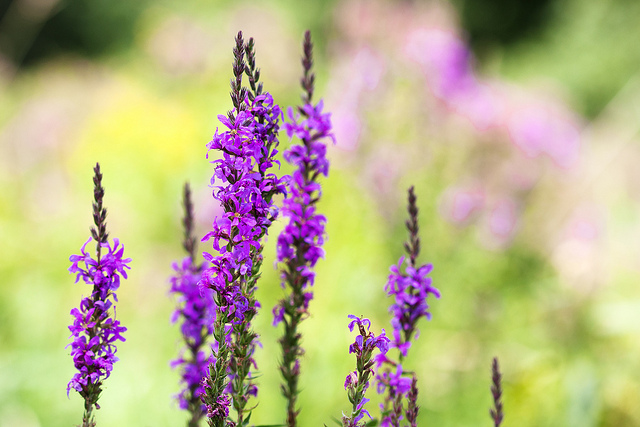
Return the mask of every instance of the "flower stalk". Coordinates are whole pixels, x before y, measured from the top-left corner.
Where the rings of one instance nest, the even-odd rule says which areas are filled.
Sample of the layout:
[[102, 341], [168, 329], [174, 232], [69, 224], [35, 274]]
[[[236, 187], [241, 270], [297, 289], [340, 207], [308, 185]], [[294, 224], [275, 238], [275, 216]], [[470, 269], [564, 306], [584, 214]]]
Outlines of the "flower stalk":
[[[214, 290], [214, 301], [217, 307], [213, 334], [214, 340], [215, 362], [209, 366], [209, 376], [204, 380], [205, 390], [204, 400], [210, 425], [244, 425], [249, 396], [257, 396], [257, 388], [250, 368], [257, 368], [253, 356], [259, 337], [252, 329], [251, 322], [260, 306], [254, 295], [262, 261], [262, 239], [279, 212], [272, 202], [274, 194], [285, 193], [284, 179], [267, 172], [277, 162], [274, 158], [277, 152], [280, 109], [269, 93], [263, 93], [256, 66], [253, 38], [246, 45], [240, 31], [236, 38], [233, 69], [234, 77], [231, 81], [231, 96], [234, 107], [226, 116], [217, 116], [227, 130], [216, 133], [208, 145], [209, 151], [219, 151], [223, 157], [212, 161], [216, 167], [211, 182], [214, 187], [213, 195], [225, 212], [215, 219], [212, 230], [202, 240], [213, 239], [213, 247], [219, 254], [215, 256], [205, 252], [204, 256], [211, 264], [203, 273], [200, 287]], [[250, 90], [242, 86], [243, 74], [250, 75]], [[234, 407], [237, 416], [235, 421], [228, 419], [230, 406]], [[249, 62], [245, 64], [245, 53]]]
[[[398, 350], [397, 362], [386, 357], [378, 357], [377, 389], [379, 393], [386, 393], [382, 407], [383, 416], [381, 422], [381, 426], [399, 427], [401, 420], [405, 419], [413, 426], [417, 421], [418, 410], [417, 401], [418, 392], [417, 380], [412, 372], [405, 371], [402, 364], [412, 343], [414, 336], [418, 331], [416, 327], [418, 321], [423, 317], [430, 319], [431, 315], [428, 310], [427, 298], [430, 294], [440, 299], [440, 293], [432, 284], [432, 280], [428, 275], [433, 267], [430, 263], [417, 267], [416, 260], [420, 251], [417, 199], [413, 187], [408, 190], [408, 218], [406, 225], [409, 235], [408, 241], [403, 244], [408, 258], [401, 257], [397, 265], [393, 265], [385, 289], [388, 295], [395, 298], [389, 309], [393, 316], [391, 322], [393, 329], [393, 338], [390, 346]], [[405, 259], [407, 264], [403, 273], [400, 269]], [[407, 407], [403, 405], [407, 400]]]
[[[100, 166], [98, 162], [94, 168], [94, 200], [92, 204], [95, 227], [91, 227], [91, 238], [85, 242], [81, 249], [81, 255], [72, 255], [69, 259], [72, 264], [68, 272], [76, 274], [76, 283], [82, 278], [84, 282], [92, 287], [91, 295], [82, 299], [79, 308], [75, 308], [70, 312], [74, 319], [69, 329], [73, 340], [70, 344], [74, 365], [78, 371], [67, 385], [67, 395], [73, 388], [84, 398], [84, 411], [81, 427], [95, 426], [94, 408], [99, 410], [98, 400], [102, 391], [103, 381], [110, 376], [114, 364], [118, 359], [115, 355], [117, 351], [116, 341], [126, 341], [122, 334], [126, 330], [115, 317], [116, 292], [120, 285], [121, 277], [127, 279], [126, 270], [131, 259], [123, 257], [124, 248], [117, 238], [110, 245], [106, 228], [106, 209], [103, 205], [104, 191]], [[86, 251], [86, 247], [92, 239], [96, 243], [96, 257], [94, 258]]]
[[374, 352], [377, 347], [379, 354], [384, 356], [387, 352], [389, 348], [389, 340], [385, 335], [384, 329], [377, 338], [370, 330], [371, 323], [368, 319], [358, 317], [354, 315], [347, 316], [352, 319], [348, 326], [351, 332], [357, 326], [359, 334], [349, 348], [349, 353], [356, 354], [356, 369], [346, 377], [344, 386], [347, 391], [349, 400], [352, 405], [351, 416], [343, 415], [342, 421], [344, 427], [360, 427], [366, 425], [361, 421], [365, 414], [370, 418], [372, 418], [370, 414], [363, 406], [370, 400], [364, 397], [369, 385], [369, 380], [374, 371], [373, 367], [375, 363], [374, 358]]
[[325, 228], [326, 218], [315, 210], [322, 193], [318, 180], [321, 175], [327, 177], [329, 165], [326, 155], [326, 139], [335, 140], [331, 128], [330, 114], [322, 113], [322, 100], [316, 105], [311, 104], [314, 88], [314, 80], [312, 52], [313, 48], [309, 31], [306, 31], [303, 44], [303, 76], [301, 80], [303, 105], [297, 108], [298, 114], [294, 115], [292, 107], [288, 111], [288, 120], [284, 126], [289, 137], [296, 136], [301, 142], [290, 147], [284, 154], [285, 159], [295, 167], [289, 186], [289, 193], [283, 202], [283, 215], [288, 218], [288, 222], [278, 238], [277, 247], [277, 257], [281, 265], [282, 287], [288, 289], [288, 294], [273, 308], [274, 326], [284, 323], [284, 334], [279, 340], [282, 350], [280, 369], [283, 380], [281, 391], [287, 402], [286, 423], [288, 427], [296, 427], [299, 410], [296, 406], [300, 371], [300, 359], [304, 352], [301, 343], [301, 335], [298, 331], [300, 324], [308, 315], [309, 304], [314, 295], [310, 290], [314, 283], [315, 275], [313, 269], [320, 258], [324, 256], [323, 244], [325, 239]]
[[201, 379], [207, 375], [209, 363], [213, 361], [207, 350], [207, 339], [213, 332], [213, 325], [215, 314], [215, 308], [211, 291], [207, 289], [201, 294], [198, 284], [205, 264], [196, 262], [196, 239], [193, 232], [194, 222], [193, 206], [189, 184], [186, 182], [183, 193], [183, 203], [185, 214], [182, 221], [184, 234], [183, 246], [188, 255], [180, 264], [174, 263], [173, 268], [176, 273], [170, 280], [171, 286], [170, 293], [176, 296], [178, 305], [171, 319], [173, 323], [180, 321], [180, 328], [186, 347], [180, 356], [170, 364], [174, 367], [179, 367], [184, 387], [177, 397], [180, 407], [189, 412], [190, 417], [187, 423], [187, 427], [197, 427], [206, 410], [201, 400], [204, 390]]

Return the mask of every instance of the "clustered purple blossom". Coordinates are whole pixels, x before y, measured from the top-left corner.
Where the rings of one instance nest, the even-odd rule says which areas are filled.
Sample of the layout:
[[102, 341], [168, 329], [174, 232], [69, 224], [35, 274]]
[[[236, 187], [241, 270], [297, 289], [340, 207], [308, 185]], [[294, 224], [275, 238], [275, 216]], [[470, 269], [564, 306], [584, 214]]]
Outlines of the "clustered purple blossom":
[[[75, 318], [69, 328], [73, 340], [70, 344], [74, 366], [78, 371], [67, 385], [67, 394], [73, 389], [80, 393], [86, 403], [82, 426], [96, 425], [92, 415], [93, 408], [99, 409], [97, 402], [102, 391], [102, 382], [110, 376], [114, 363], [119, 360], [116, 356], [116, 341], [126, 341], [122, 334], [126, 330], [115, 317], [115, 303], [117, 299], [116, 292], [121, 284], [121, 277], [126, 279], [131, 258], [123, 258], [124, 248], [116, 237], [110, 245], [106, 228], [106, 209], [102, 206], [104, 191], [101, 185], [102, 175], [97, 163], [94, 169], [94, 192], [93, 215], [96, 228], [91, 229], [92, 237], [87, 240], [81, 248], [81, 254], [70, 256], [71, 265], [68, 272], [76, 274], [76, 283], [81, 279], [92, 288], [91, 295], [82, 299], [79, 308], [73, 308], [70, 314]], [[95, 259], [85, 248], [92, 240], [96, 242], [96, 255]]]
[[397, 264], [390, 267], [391, 273], [384, 288], [388, 295], [395, 298], [389, 309], [393, 316], [391, 322], [393, 329], [392, 347], [397, 348], [403, 356], [407, 357], [407, 352], [411, 345], [411, 338], [414, 332], [417, 333], [416, 325], [419, 319], [423, 317], [431, 320], [431, 315], [428, 311], [429, 307], [426, 301], [429, 294], [433, 294], [436, 298], [440, 298], [440, 292], [432, 284], [432, 278], [427, 276], [434, 267], [429, 263], [416, 268], [409, 261], [405, 268], [405, 272], [400, 272], [405, 259], [403, 255]]
[[[323, 104], [321, 100], [316, 107], [308, 104], [301, 109], [303, 117], [295, 116], [292, 109], [288, 109], [289, 122], [285, 122], [284, 127], [289, 137], [296, 136], [302, 141], [303, 145], [294, 145], [284, 152], [284, 158], [295, 167], [289, 187], [290, 193], [283, 203], [283, 215], [290, 219], [278, 238], [277, 249], [277, 257], [279, 261], [294, 269], [284, 270], [282, 276], [283, 282], [290, 283], [294, 275], [299, 282], [298, 286], [302, 291], [314, 285], [315, 273], [313, 269], [319, 259], [324, 256], [323, 244], [325, 239], [325, 229], [326, 217], [316, 212], [315, 203], [321, 198], [321, 185], [315, 181], [319, 175], [328, 176], [329, 163], [326, 157], [326, 138], [334, 139], [331, 129], [330, 113], [322, 113]], [[281, 301], [273, 310], [274, 318], [274, 326], [283, 321], [285, 309], [285, 301]], [[313, 295], [307, 291], [304, 295], [303, 305], [297, 309], [306, 312]]]
[[[124, 342], [125, 338], [120, 335], [128, 329], [120, 325], [120, 321], [115, 319], [115, 304], [117, 300], [116, 291], [119, 287], [121, 276], [126, 279], [127, 274], [125, 269], [129, 269], [130, 258], [123, 259], [124, 246], [115, 238], [113, 247], [108, 243], [101, 243], [101, 247], [108, 251], [96, 261], [86, 250], [86, 245], [94, 239], [90, 238], [81, 248], [81, 255], [72, 255], [69, 259], [72, 264], [68, 271], [76, 274], [76, 284], [81, 278], [85, 283], [94, 287], [91, 296], [82, 298], [79, 308], [72, 309], [71, 314], [74, 318], [73, 323], [69, 328], [72, 334], [71, 353], [75, 367], [79, 370], [68, 384], [67, 393], [72, 389], [82, 393], [93, 387], [98, 387], [103, 380], [109, 377], [114, 364], [118, 359], [115, 355], [117, 349], [114, 343], [119, 340]], [[114, 318], [108, 311], [114, 308]]]
[[202, 272], [206, 265], [196, 263], [197, 242], [193, 233], [194, 223], [194, 212], [189, 183], [184, 185], [183, 201], [185, 214], [182, 223], [184, 227], [184, 239], [182, 244], [188, 255], [180, 263], [174, 262], [172, 266], [176, 274], [170, 278], [171, 287], [169, 292], [175, 296], [177, 307], [171, 318], [172, 323], [180, 322], [180, 330], [185, 343], [185, 347], [178, 358], [171, 361], [171, 368], [180, 368], [181, 382], [184, 387], [176, 397], [181, 408], [189, 411], [191, 417], [188, 423], [188, 427], [196, 427], [201, 419], [206, 413], [207, 409], [202, 403], [202, 397], [204, 393], [204, 386], [201, 380], [209, 374], [209, 364], [214, 362], [213, 356], [208, 350], [208, 338], [213, 332], [213, 327], [215, 319], [215, 306], [211, 289], [201, 289], [198, 285], [202, 277]]
[[215, 316], [215, 306], [211, 289], [201, 290], [198, 285], [201, 279], [202, 272], [206, 265], [196, 263], [196, 239], [193, 234], [194, 222], [194, 214], [190, 187], [187, 182], [184, 187], [184, 203], [185, 215], [182, 222], [184, 227], [184, 237], [183, 246], [188, 254], [181, 263], [175, 262], [172, 266], [176, 274], [170, 279], [171, 286], [170, 293], [176, 296], [177, 307], [171, 318], [172, 324], [180, 320], [180, 328], [186, 347], [178, 358], [171, 362], [172, 367], [179, 367], [181, 372], [181, 382], [184, 386], [180, 393], [176, 396], [181, 408], [189, 411], [191, 415], [189, 427], [197, 426], [201, 418], [206, 412], [206, 407], [200, 402], [205, 390], [201, 380], [208, 375], [208, 365], [213, 362], [213, 356], [207, 350], [208, 338], [213, 332]]
[[273, 194], [285, 192], [284, 180], [273, 174], [264, 174], [277, 161], [273, 159], [277, 152], [275, 148], [280, 110], [270, 94], [266, 93], [255, 98], [251, 103], [247, 97], [244, 102], [248, 105], [248, 110], [240, 111], [233, 121], [223, 115], [218, 116], [219, 121], [229, 129], [221, 133], [217, 129], [212, 141], [207, 146], [209, 151], [216, 150], [223, 154], [223, 158], [214, 160], [215, 170], [211, 181], [212, 185], [218, 183], [212, 197], [221, 203], [224, 213], [216, 217], [212, 231], [206, 234], [202, 241], [213, 240], [213, 247], [219, 254], [214, 256], [206, 251], [203, 255], [212, 265], [204, 271], [201, 285], [212, 289], [225, 298], [227, 314], [241, 320], [247, 308], [245, 298], [238, 294], [239, 286], [228, 286], [240, 276], [251, 276], [254, 260], [253, 254], [260, 248], [260, 240], [277, 215], [277, 207], [270, 201]]
[[312, 72], [312, 46], [310, 34], [307, 30], [304, 37], [302, 63], [304, 72], [301, 82], [303, 90], [303, 106], [297, 108], [297, 113], [289, 106], [287, 113], [288, 120], [283, 124], [289, 138], [297, 137], [301, 143], [294, 144], [284, 152], [284, 158], [295, 167], [289, 182], [289, 192], [284, 200], [282, 212], [289, 219], [277, 240], [277, 259], [282, 265], [281, 277], [283, 289], [289, 287], [289, 293], [273, 308], [274, 326], [284, 322], [284, 333], [279, 341], [282, 349], [282, 360], [280, 370], [283, 378], [282, 391], [287, 401], [287, 427], [295, 427], [297, 423], [296, 419], [299, 411], [296, 407], [300, 369], [299, 357], [305, 352], [300, 344], [299, 324], [308, 314], [308, 310], [313, 294], [309, 289], [314, 284], [315, 274], [313, 269], [320, 258], [324, 256], [323, 244], [325, 239], [326, 216], [317, 213], [316, 206], [322, 195], [318, 177], [328, 175], [329, 163], [326, 157], [326, 145], [329, 139], [335, 141], [332, 130], [331, 114], [322, 112], [323, 102], [319, 101], [315, 106], [312, 102], [315, 76]]
[[171, 362], [171, 367], [180, 367], [184, 387], [177, 397], [181, 409], [188, 409], [193, 400], [200, 402], [200, 397], [204, 392], [201, 382], [208, 372], [208, 366], [212, 361], [211, 354], [207, 355], [207, 339], [213, 332], [213, 325], [215, 317], [215, 307], [211, 290], [205, 290], [201, 294], [198, 284], [201, 278], [202, 266], [194, 265], [191, 257], [185, 257], [181, 263], [173, 263], [175, 274], [170, 280], [171, 285], [170, 292], [177, 296], [178, 305], [171, 318], [172, 324], [180, 320], [180, 329], [187, 347], [181, 356]]
[[430, 320], [432, 316], [428, 311], [427, 297], [431, 294], [440, 299], [440, 291], [432, 285], [432, 279], [428, 276], [433, 268], [432, 264], [427, 264], [417, 267], [416, 260], [420, 251], [420, 240], [418, 234], [418, 211], [414, 189], [410, 187], [408, 191], [408, 208], [409, 218], [406, 222], [406, 226], [409, 232], [409, 239], [404, 245], [408, 256], [404, 273], [401, 271], [402, 265], [405, 261], [405, 256], [401, 257], [397, 265], [392, 265], [390, 269], [391, 273], [384, 288], [388, 296], [395, 297], [389, 309], [393, 316], [391, 322], [393, 329], [393, 335], [392, 346], [399, 350], [401, 358], [406, 356], [411, 343], [412, 334], [417, 333], [416, 325], [420, 318], [424, 317]]
[[[250, 323], [260, 305], [253, 296], [262, 260], [262, 238], [279, 211], [272, 201], [274, 194], [286, 193], [285, 180], [267, 172], [277, 161], [273, 159], [277, 153], [279, 122], [282, 113], [270, 94], [262, 91], [262, 83], [256, 85], [260, 71], [256, 69], [252, 38], [245, 44], [239, 31], [234, 50], [234, 77], [231, 82], [231, 94], [235, 109], [226, 116], [218, 116], [219, 120], [228, 129], [221, 132], [217, 129], [212, 140], [207, 146], [210, 152], [214, 150], [222, 154], [222, 158], [213, 160], [215, 168], [211, 183], [214, 187], [213, 196], [223, 207], [224, 213], [216, 217], [212, 231], [204, 236], [203, 241], [212, 239], [217, 255], [204, 252], [204, 257], [211, 265], [204, 271], [199, 287], [212, 289], [215, 293], [216, 317], [213, 334], [217, 344], [214, 363], [210, 367], [211, 376], [205, 380], [205, 394], [203, 398], [212, 425], [224, 426], [230, 401], [223, 393], [230, 393], [238, 416], [237, 424], [242, 425], [248, 395], [257, 395], [257, 387], [252, 383], [251, 366], [257, 367], [253, 356], [258, 341]], [[242, 87], [242, 76], [247, 73], [252, 91]], [[246, 52], [247, 63], [243, 60]]]
[[347, 316], [352, 319], [348, 326], [351, 332], [357, 326], [359, 334], [349, 348], [349, 354], [356, 354], [357, 368], [346, 377], [344, 387], [347, 392], [350, 403], [352, 403], [352, 411], [350, 416], [344, 415], [342, 421], [344, 427], [356, 427], [365, 425], [360, 422], [365, 414], [371, 419], [371, 415], [363, 406], [370, 400], [364, 396], [369, 386], [369, 378], [374, 372], [373, 366], [375, 365], [374, 354], [376, 347], [382, 356], [388, 352], [390, 340], [386, 337], [384, 329], [380, 335], [376, 337], [374, 333], [370, 331], [371, 323], [369, 319], [358, 317], [354, 315]]
[[[206, 405], [207, 409], [207, 417], [210, 419], [219, 419], [224, 420], [229, 416], [229, 412], [231, 401], [228, 395], [220, 395], [217, 399], [214, 404]], [[206, 381], [203, 381], [203, 386], [206, 387], [207, 385]], [[227, 425], [235, 425], [232, 423], [227, 423]]]
[[[391, 322], [393, 329], [393, 336], [390, 347], [398, 349], [399, 354], [397, 362], [382, 355], [377, 357], [377, 391], [381, 394], [386, 392], [385, 401], [381, 404], [382, 414], [381, 427], [397, 426], [405, 416], [412, 427], [417, 424], [417, 383], [414, 373], [405, 372], [402, 363], [408, 353], [413, 335], [418, 332], [416, 326], [421, 317], [430, 319], [431, 315], [428, 311], [427, 297], [431, 294], [440, 299], [440, 292], [432, 284], [432, 279], [428, 276], [434, 267], [430, 264], [425, 264], [416, 268], [416, 259], [420, 251], [420, 241], [418, 235], [418, 211], [413, 186], [408, 191], [408, 206], [409, 218], [406, 223], [409, 234], [409, 241], [404, 245], [408, 255], [407, 259], [402, 255], [397, 265], [392, 265], [390, 269], [391, 273], [384, 288], [388, 295], [395, 298], [389, 309], [393, 316]], [[404, 399], [408, 401], [406, 411], [403, 407]], [[405, 272], [400, 271], [406, 260]], [[382, 370], [383, 364], [387, 368]]]

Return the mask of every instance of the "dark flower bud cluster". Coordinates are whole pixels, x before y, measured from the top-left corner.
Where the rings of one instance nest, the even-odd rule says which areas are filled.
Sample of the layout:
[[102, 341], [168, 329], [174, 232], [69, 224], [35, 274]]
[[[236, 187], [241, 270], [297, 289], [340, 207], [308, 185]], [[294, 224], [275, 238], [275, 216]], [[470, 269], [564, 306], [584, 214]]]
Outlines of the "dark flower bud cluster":
[[201, 379], [207, 375], [209, 364], [213, 362], [212, 356], [206, 347], [207, 339], [213, 332], [213, 325], [215, 317], [215, 306], [211, 289], [206, 289], [201, 293], [198, 284], [205, 266], [201, 263], [197, 264], [195, 259], [196, 241], [193, 235], [193, 207], [189, 185], [185, 183], [184, 192], [184, 200], [185, 216], [183, 220], [184, 230], [184, 238], [183, 245], [188, 254], [180, 263], [176, 262], [172, 266], [176, 274], [170, 279], [170, 293], [176, 297], [177, 307], [171, 318], [172, 323], [180, 321], [180, 328], [185, 344], [185, 348], [179, 357], [171, 362], [171, 366], [180, 369], [183, 388], [177, 397], [181, 409], [188, 410], [191, 415], [189, 426], [195, 427], [207, 410], [201, 402], [201, 397], [204, 393]]
[[326, 157], [326, 148], [327, 140], [335, 140], [333, 135], [330, 114], [322, 112], [323, 104], [321, 100], [316, 106], [311, 103], [313, 88], [314, 76], [311, 71], [312, 63], [312, 46], [309, 31], [305, 35], [303, 49], [304, 53], [302, 61], [304, 72], [301, 82], [304, 92], [303, 99], [304, 105], [298, 108], [298, 113], [294, 114], [293, 108], [288, 108], [288, 120], [283, 124], [289, 138], [296, 136], [302, 144], [294, 144], [284, 152], [284, 158], [295, 167], [289, 186], [289, 192], [283, 203], [283, 215], [288, 218], [288, 222], [279, 236], [277, 244], [277, 259], [282, 265], [281, 279], [283, 288], [288, 287], [290, 293], [273, 308], [274, 326], [284, 321], [284, 333], [280, 341], [283, 359], [280, 367], [283, 379], [282, 391], [287, 401], [287, 426], [295, 427], [298, 413], [296, 402], [300, 369], [299, 358], [304, 352], [300, 344], [299, 324], [308, 314], [309, 304], [314, 295], [308, 290], [314, 284], [315, 274], [313, 269], [319, 259], [324, 256], [323, 244], [325, 239], [325, 229], [326, 217], [316, 212], [316, 205], [321, 197], [321, 187], [318, 181], [319, 176], [328, 176], [329, 163]]
[[[102, 207], [104, 191], [101, 184], [102, 174], [97, 163], [94, 172], [94, 192], [93, 215], [96, 227], [91, 230], [92, 236], [81, 248], [81, 254], [70, 256], [71, 267], [68, 272], [76, 274], [76, 284], [80, 279], [92, 287], [91, 295], [82, 299], [79, 308], [72, 309], [73, 323], [69, 327], [73, 340], [70, 344], [74, 365], [77, 370], [67, 387], [67, 395], [73, 388], [83, 397], [85, 404], [82, 427], [95, 425], [93, 408], [99, 409], [98, 400], [102, 391], [103, 381], [110, 376], [114, 364], [118, 359], [116, 355], [116, 341], [126, 341], [122, 334], [126, 330], [115, 317], [116, 292], [120, 286], [121, 278], [127, 278], [126, 270], [131, 259], [123, 258], [124, 248], [117, 238], [110, 245], [106, 230], [106, 209]], [[86, 247], [92, 240], [96, 241], [96, 258], [86, 251]]]
[[347, 392], [349, 400], [352, 405], [351, 416], [343, 415], [342, 421], [344, 427], [354, 427], [366, 425], [360, 422], [365, 415], [372, 419], [370, 413], [363, 407], [370, 399], [366, 398], [365, 394], [369, 386], [369, 380], [374, 371], [373, 367], [375, 363], [374, 356], [375, 349], [379, 350], [379, 354], [384, 355], [389, 349], [390, 340], [386, 337], [384, 329], [378, 337], [370, 330], [371, 323], [369, 319], [358, 317], [354, 315], [348, 315], [351, 320], [348, 326], [351, 332], [357, 326], [359, 334], [349, 348], [349, 354], [356, 354], [356, 369], [348, 375], [345, 380], [344, 387]]
[[419, 408], [417, 402], [418, 395], [417, 380], [415, 373], [412, 376], [410, 389], [408, 393], [406, 394], [407, 398], [407, 408], [405, 413], [410, 427], [417, 427], [417, 420]]
[[501, 375], [499, 367], [498, 359], [494, 356], [492, 363], [492, 382], [491, 391], [493, 399], [494, 406], [490, 410], [490, 415], [494, 423], [494, 427], [499, 427], [502, 422], [504, 417], [503, 410], [503, 405], [501, 400], [502, 392], [501, 379]]

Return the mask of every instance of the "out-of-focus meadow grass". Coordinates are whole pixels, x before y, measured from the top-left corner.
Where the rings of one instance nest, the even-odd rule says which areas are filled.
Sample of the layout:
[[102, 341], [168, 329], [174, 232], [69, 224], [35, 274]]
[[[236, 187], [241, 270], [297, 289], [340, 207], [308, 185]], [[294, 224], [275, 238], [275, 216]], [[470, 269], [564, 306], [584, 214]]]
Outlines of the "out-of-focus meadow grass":
[[[90, 235], [93, 165], [99, 160], [103, 170], [109, 232], [123, 241], [133, 269], [119, 292], [118, 317], [128, 330], [112, 375], [106, 382], [96, 421], [102, 426], [176, 426], [187, 421], [170, 396], [178, 392], [178, 374], [168, 368], [181, 346], [178, 329], [168, 322], [174, 305], [167, 292], [172, 260], [181, 259], [181, 187], [187, 179], [194, 187], [198, 234], [206, 233], [216, 211], [208, 186], [212, 168], [205, 158], [205, 147], [217, 125], [216, 116], [231, 108], [228, 93], [233, 37], [238, 29], [255, 38], [264, 85], [283, 107], [297, 103], [302, 31], [311, 27], [316, 46], [317, 92], [332, 113], [339, 143], [328, 150], [332, 165], [320, 208], [328, 216], [326, 259], [319, 264], [311, 317], [302, 325], [306, 354], [302, 364], [301, 425], [329, 424], [350, 408], [342, 383], [356, 361], [348, 352], [347, 313], [371, 317], [376, 331], [390, 327], [383, 287], [389, 268], [402, 254], [407, 187], [416, 185], [423, 250], [419, 261], [434, 263], [433, 278], [443, 297], [431, 303], [433, 320], [420, 324], [421, 334], [411, 350], [407, 366], [419, 374], [421, 426], [490, 426], [490, 361], [499, 356], [504, 380], [505, 426], [640, 426], [640, 197], [639, 84], [640, 53], [633, 45], [640, 35], [638, 6], [633, 2], [550, 1], [544, 26], [507, 45], [475, 40], [480, 61], [471, 68], [473, 94], [446, 87], [447, 69], [438, 68], [466, 37], [453, 6], [440, 2], [269, 2], [255, 3], [183, 1], [178, 4], [114, 1], [108, 11], [88, 2], [15, 2], [0, 22], [0, 131], [0, 426], [69, 426], [80, 422], [82, 406], [78, 393], [64, 394], [74, 370], [67, 346], [69, 312], [89, 290], [67, 273], [68, 261]], [[272, 328], [270, 310], [282, 294], [274, 264], [274, 246], [281, 222], [271, 228], [258, 295], [263, 307], [255, 325], [263, 344], [256, 357], [261, 371], [259, 403], [251, 420], [261, 425], [283, 422], [284, 400], [279, 393], [277, 329]], [[63, 26], [71, 8], [78, 7], [93, 38], [78, 48], [73, 30], [61, 40], [46, 22], [58, 17]], [[20, 15], [25, 35], [11, 52], [6, 45]], [[123, 29], [112, 46], [101, 42], [118, 26]], [[369, 410], [375, 414], [378, 399], [372, 386]], [[45, 53], [28, 51], [29, 43], [43, 47]], [[280, 148], [289, 146], [283, 133]]]

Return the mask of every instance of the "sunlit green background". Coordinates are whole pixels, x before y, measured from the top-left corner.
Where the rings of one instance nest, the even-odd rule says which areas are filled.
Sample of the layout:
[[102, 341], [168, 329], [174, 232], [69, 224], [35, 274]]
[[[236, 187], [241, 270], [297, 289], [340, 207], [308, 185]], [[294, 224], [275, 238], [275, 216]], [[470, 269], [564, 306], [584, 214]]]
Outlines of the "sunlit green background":
[[[416, 185], [423, 250], [419, 261], [434, 263], [433, 279], [443, 298], [432, 302], [433, 321], [420, 323], [421, 335], [411, 350], [407, 365], [419, 374], [421, 426], [489, 426], [491, 357], [499, 356], [504, 376], [505, 426], [640, 426], [640, 96], [640, 4], [634, 0], [458, 1], [241, 1], [13, 0], [0, 3], [0, 427], [70, 426], [80, 423], [83, 405], [76, 392], [66, 397], [66, 385], [75, 371], [68, 351], [70, 311], [89, 290], [67, 273], [68, 259], [87, 240], [91, 223], [92, 167], [98, 160], [103, 168], [110, 236], [120, 238], [132, 260], [130, 278], [121, 286], [117, 316], [128, 329], [111, 377], [107, 380], [97, 416], [99, 426], [181, 426], [188, 419], [171, 397], [178, 392], [179, 375], [168, 366], [181, 347], [179, 330], [168, 322], [175, 304], [167, 293], [172, 260], [181, 259], [181, 188], [187, 179], [195, 190], [198, 235], [206, 233], [215, 213], [208, 186], [212, 168], [205, 158], [206, 145], [217, 126], [216, 116], [231, 108], [228, 92], [233, 37], [239, 29], [256, 39], [258, 61], [265, 86], [283, 107], [299, 101], [300, 48], [303, 31], [310, 27], [316, 46], [317, 93], [341, 125], [337, 146], [328, 149], [332, 167], [319, 209], [328, 217], [326, 259], [319, 263], [312, 314], [303, 327], [306, 354], [302, 364], [301, 426], [330, 424], [350, 408], [342, 383], [356, 362], [347, 349], [353, 338], [347, 328], [347, 314], [370, 316], [375, 330], [390, 329], [384, 286], [389, 267], [402, 255], [407, 187]], [[558, 167], [545, 156], [529, 157], [514, 147], [504, 126], [481, 130], [430, 90], [416, 64], [402, 58], [407, 27], [447, 28], [473, 47], [475, 73], [506, 99], [556, 105], [574, 120], [581, 137], [578, 158], [569, 168]], [[278, 424], [284, 421], [284, 402], [278, 386], [279, 330], [271, 327], [271, 309], [282, 294], [274, 265], [274, 244], [282, 223], [276, 223], [270, 233], [258, 296], [264, 307], [255, 324], [263, 344], [256, 357], [261, 370], [259, 404], [251, 419], [257, 424]], [[482, 188], [487, 207], [457, 223], [448, 215], [448, 194], [461, 188]], [[516, 206], [516, 223], [499, 239], [488, 231], [493, 203], [505, 199]], [[377, 398], [372, 387], [369, 411], [376, 413]], [[282, 149], [290, 143], [282, 134]]]

